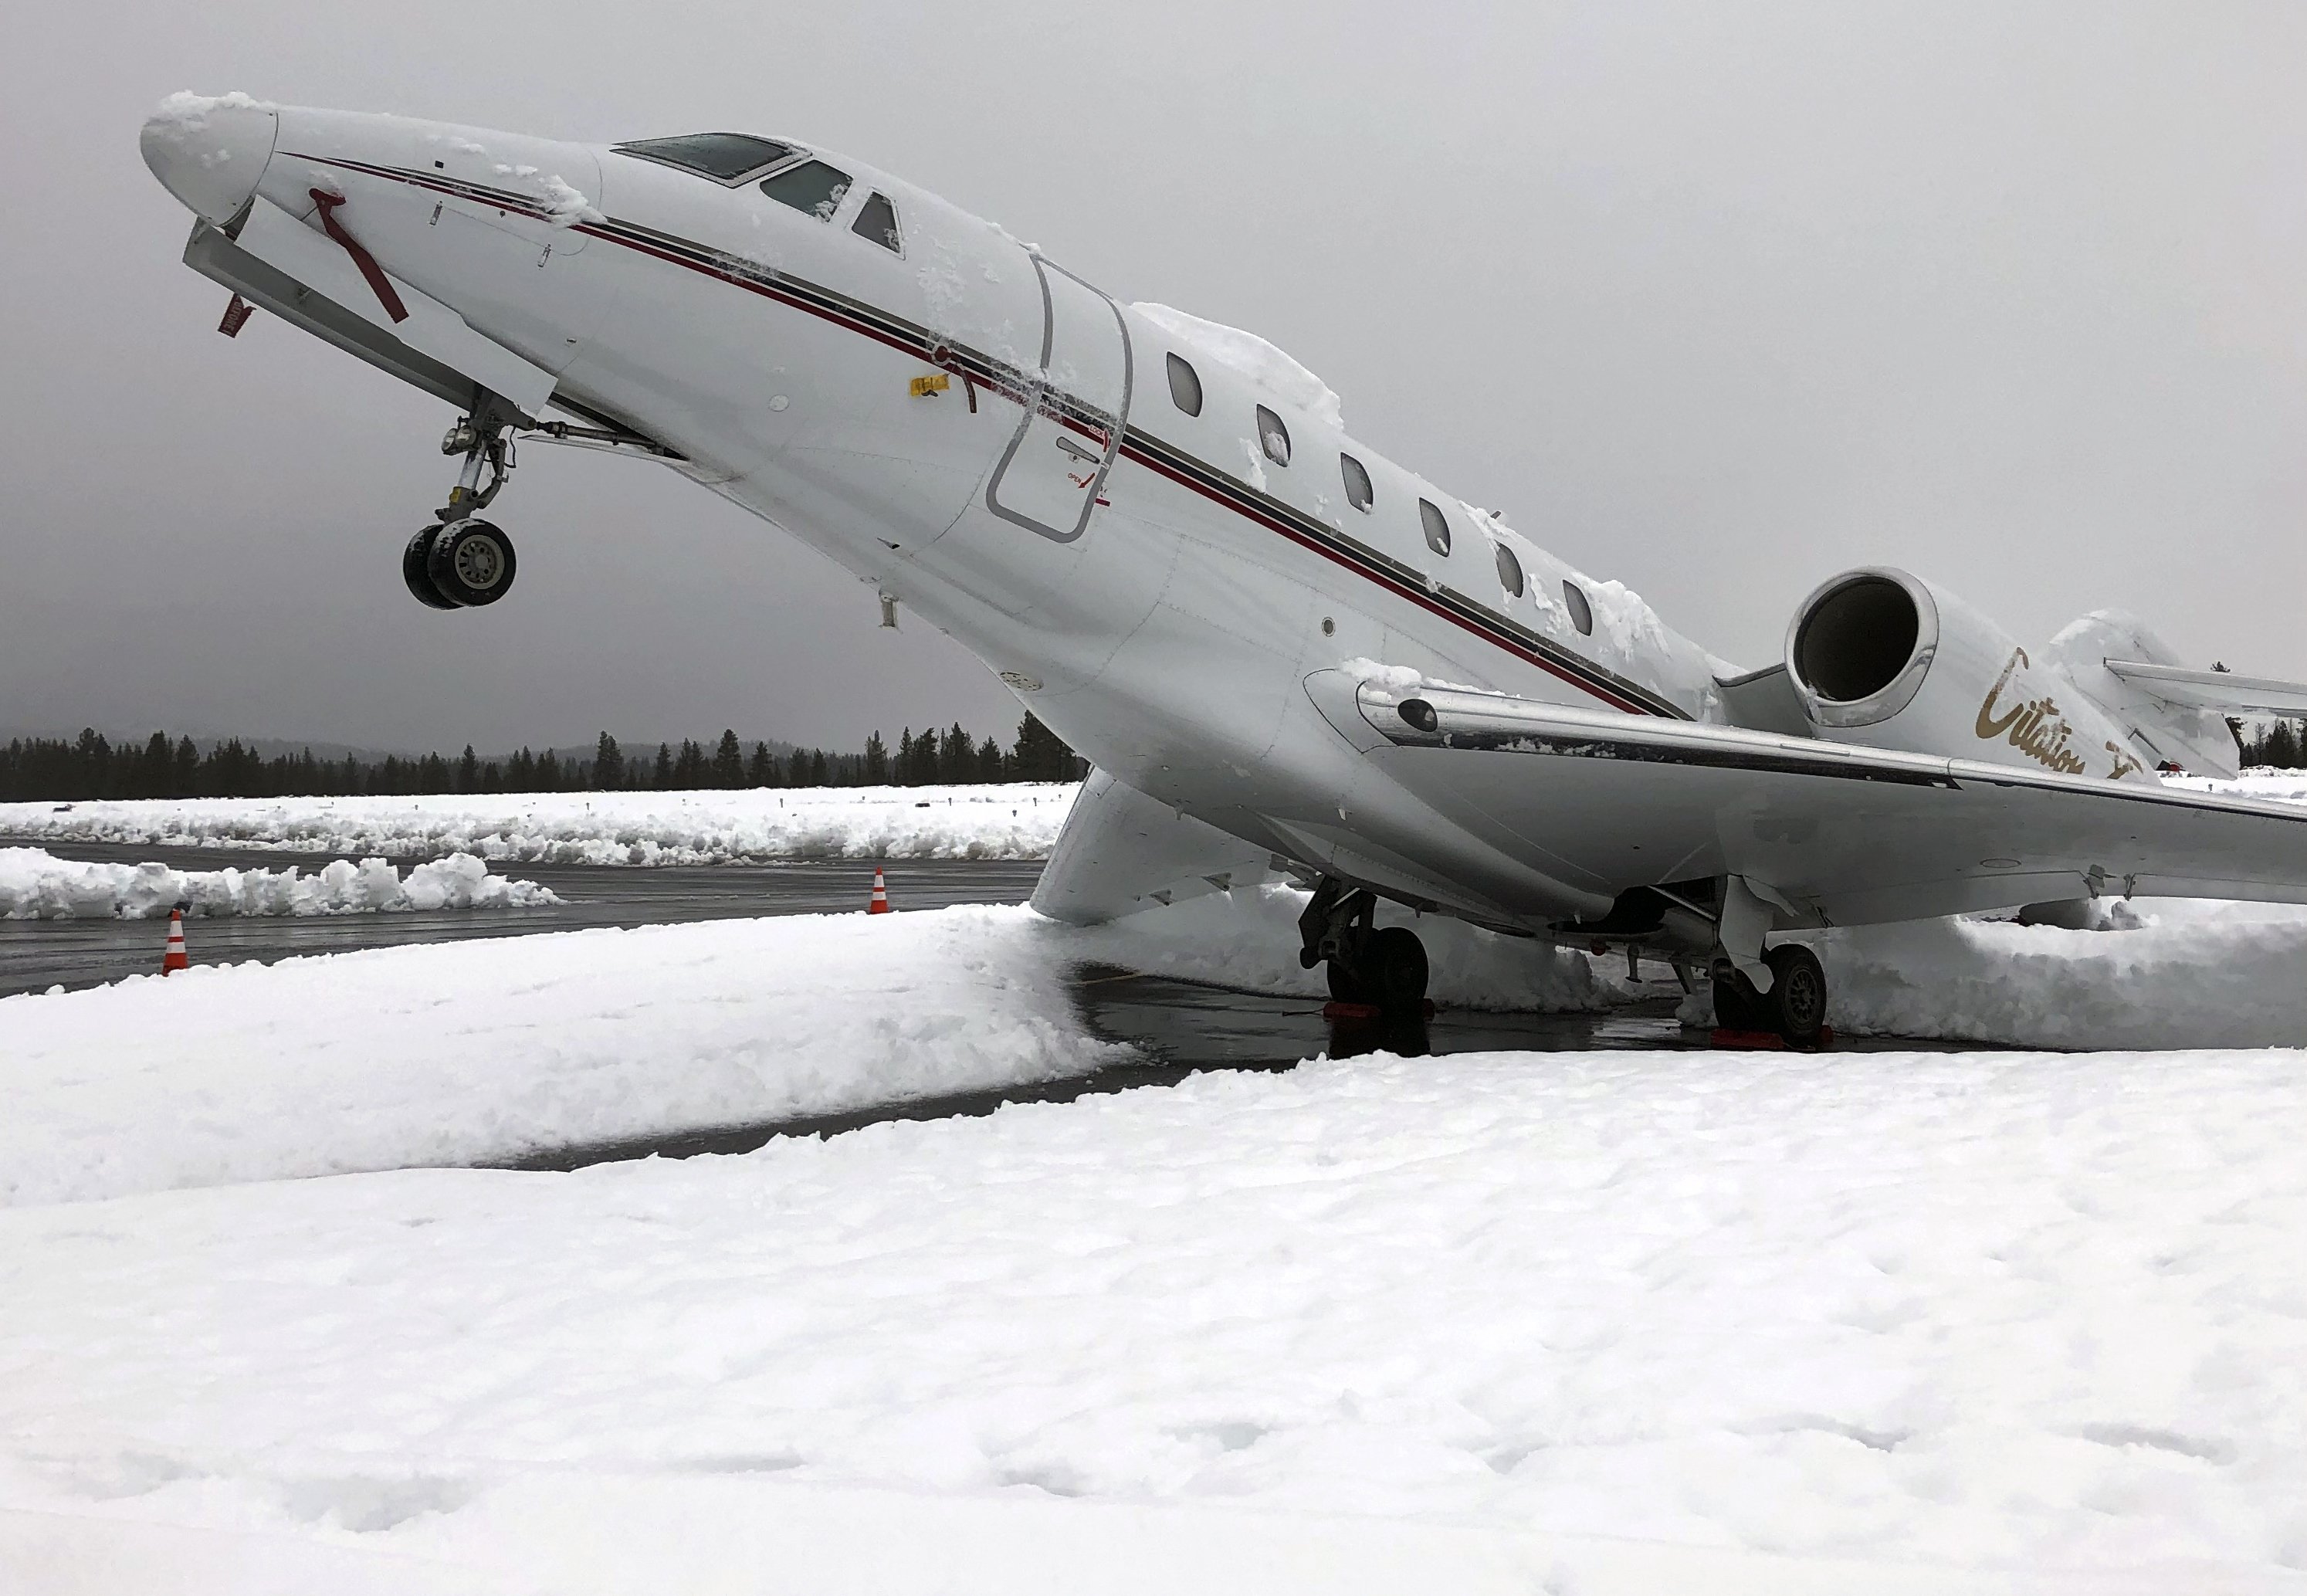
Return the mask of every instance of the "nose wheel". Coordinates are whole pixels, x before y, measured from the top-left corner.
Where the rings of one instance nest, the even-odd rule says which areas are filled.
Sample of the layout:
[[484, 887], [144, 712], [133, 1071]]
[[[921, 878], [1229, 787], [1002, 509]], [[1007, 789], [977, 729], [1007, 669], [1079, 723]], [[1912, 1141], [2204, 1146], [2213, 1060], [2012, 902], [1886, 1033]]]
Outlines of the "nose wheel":
[[405, 547], [402, 562], [404, 581], [412, 595], [427, 606], [442, 610], [490, 605], [502, 597], [511, 586], [517, 571], [517, 556], [510, 538], [493, 523], [469, 518], [446, 525], [433, 524], [420, 530]]
[[476, 518], [502, 487], [514, 463], [507, 426], [493, 414], [477, 413], [459, 419], [442, 441], [442, 453], [465, 456], [459, 479], [435, 523], [420, 530], [405, 547], [402, 561], [403, 580], [413, 596], [428, 607], [442, 610], [486, 606], [505, 596], [517, 573], [517, 558], [510, 540], [495, 524]]

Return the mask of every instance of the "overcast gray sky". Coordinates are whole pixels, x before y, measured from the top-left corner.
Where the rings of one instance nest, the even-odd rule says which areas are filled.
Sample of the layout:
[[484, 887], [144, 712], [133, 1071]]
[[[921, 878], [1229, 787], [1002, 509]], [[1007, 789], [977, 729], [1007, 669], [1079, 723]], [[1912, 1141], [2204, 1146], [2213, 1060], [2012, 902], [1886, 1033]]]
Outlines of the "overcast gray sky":
[[236, 343], [212, 331], [224, 293], [177, 263], [188, 219], [142, 167], [135, 133], [152, 103], [179, 87], [602, 140], [720, 127], [799, 134], [899, 171], [1028, 237], [1124, 299], [1154, 299], [1266, 334], [1339, 389], [1356, 433], [1600, 576], [1622, 578], [1717, 653], [1766, 664], [1800, 595], [1846, 565], [1891, 561], [1948, 584], [2028, 641], [2101, 605], [2143, 612], [2191, 661], [2307, 678], [2307, 4], [771, 4], [123, 3], [81, 0], [11, 16], [12, 86], [1, 103], [0, 725], [150, 726], [443, 748], [740, 731], [843, 745], [906, 723], [1014, 724], [1016, 710], [983, 669], [924, 628], [882, 633], [869, 589], [702, 490], [642, 464], [534, 446], [498, 511], [523, 553], [520, 588], [493, 611], [438, 616], [406, 596], [396, 558], [449, 481], [442, 407], [261, 315]]

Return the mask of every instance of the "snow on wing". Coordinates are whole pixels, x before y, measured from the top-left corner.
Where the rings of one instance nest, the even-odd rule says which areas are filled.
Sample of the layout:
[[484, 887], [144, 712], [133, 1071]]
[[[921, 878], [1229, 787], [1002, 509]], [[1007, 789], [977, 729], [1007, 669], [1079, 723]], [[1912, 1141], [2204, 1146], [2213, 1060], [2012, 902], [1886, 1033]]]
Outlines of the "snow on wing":
[[1603, 893], [1732, 873], [1765, 884], [1833, 924], [1876, 923], [2109, 894], [2307, 903], [2307, 814], [2300, 807], [1852, 746], [1712, 725], [1575, 710], [1490, 693], [1421, 691], [1406, 719], [1398, 696], [1365, 683], [1357, 699], [1362, 716], [1384, 740], [1368, 756], [1410, 792], [1512, 856]]

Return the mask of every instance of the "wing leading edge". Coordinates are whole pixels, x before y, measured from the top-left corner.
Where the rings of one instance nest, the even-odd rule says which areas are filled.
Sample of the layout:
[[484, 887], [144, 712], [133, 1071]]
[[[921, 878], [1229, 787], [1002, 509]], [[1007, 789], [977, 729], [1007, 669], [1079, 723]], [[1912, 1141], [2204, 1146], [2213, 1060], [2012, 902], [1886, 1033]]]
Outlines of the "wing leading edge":
[[1734, 728], [1572, 709], [1501, 695], [1426, 687], [1402, 692], [1366, 681], [1355, 691], [1368, 757], [1413, 794], [1511, 855], [1599, 893], [1732, 874], [1768, 886], [1804, 915], [1842, 925], [1919, 918], [2108, 893], [2307, 902], [2307, 808], [1863, 748]]

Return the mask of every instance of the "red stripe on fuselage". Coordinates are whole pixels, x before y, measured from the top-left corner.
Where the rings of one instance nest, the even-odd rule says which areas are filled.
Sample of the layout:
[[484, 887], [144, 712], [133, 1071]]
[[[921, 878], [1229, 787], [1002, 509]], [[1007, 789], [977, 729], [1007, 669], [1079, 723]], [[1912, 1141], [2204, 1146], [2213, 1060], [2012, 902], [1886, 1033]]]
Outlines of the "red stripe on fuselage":
[[[1368, 566], [1250, 505], [1220, 493], [1127, 443], [1127, 433], [1119, 454], [1366, 579], [1565, 682], [1612, 708], [1629, 714], [1654, 716], [1661, 713], [1617, 695], [1384, 572]], [[755, 279], [702, 262], [599, 225], [578, 222], [571, 229], [690, 270], [821, 319], [919, 359], [919, 348], [876, 327]], [[539, 219], [548, 219], [549, 212], [487, 196], [476, 197], [467, 189], [413, 173], [347, 160], [298, 155], [294, 158], [341, 167]], [[988, 390], [1022, 406], [1024, 398], [993, 383]], [[1096, 435], [1070, 417], [1052, 417], [1088, 437]]]
[[1573, 674], [1542, 656], [1501, 636], [1384, 572], [1369, 569], [1349, 556], [1251, 507], [1231, 501], [1146, 453], [1125, 444], [1121, 453], [1128, 459], [1254, 521], [1432, 614], [1545, 671], [1615, 708], [1632, 714], [1652, 715], [1656, 712], [1622, 698]]

